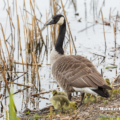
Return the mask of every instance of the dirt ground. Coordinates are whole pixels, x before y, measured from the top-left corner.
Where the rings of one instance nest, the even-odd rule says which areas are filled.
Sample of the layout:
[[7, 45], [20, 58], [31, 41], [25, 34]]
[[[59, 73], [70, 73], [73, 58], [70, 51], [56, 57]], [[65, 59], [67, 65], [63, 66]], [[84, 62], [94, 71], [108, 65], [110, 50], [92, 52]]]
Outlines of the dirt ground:
[[[32, 119], [39, 120], [98, 120], [110, 120], [110, 118], [114, 120], [118, 117], [120, 118], [120, 90], [119, 88], [115, 88], [115, 89], [109, 92], [111, 96], [109, 97], [111, 98], [104, 98], [98, 97], [96, 102], [92, 103], [82, 104], [82, 106], [76, 110], [70, 112], [64, 113], [66, 114], [61, 114], [60, 111], [52, 109], [52, 111], [49, 109], [52, 107], [47, 107], [38, 111], [31, 111], [27, 114], [25, 114], [20, 118], [23, 120], [25, 120], [21, 118], [27, 118], [25, 119], [28, 120]], [[79, 104], [81, 97], [80, 95], [72, 98], [72, 100], [77, 102]], [[117, 120], [119, 120], [118, 118]]]

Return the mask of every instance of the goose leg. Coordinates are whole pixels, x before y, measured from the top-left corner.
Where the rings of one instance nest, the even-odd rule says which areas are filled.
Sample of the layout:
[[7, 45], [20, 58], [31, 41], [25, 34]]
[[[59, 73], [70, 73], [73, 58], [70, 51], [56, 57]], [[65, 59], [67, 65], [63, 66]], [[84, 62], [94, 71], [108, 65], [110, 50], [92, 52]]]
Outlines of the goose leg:
[[79, 108], [82, 104], [83, 99], [84, 97], [84, 93], [81, 93], [81, 97], [82, 96], [80, 104], [78, 106]]
[[68, 98], [71, 102], [71, 93], [67, 93]]
[[62, 107], [60, 110], [61, 115], [62, 114], [66, 114], [65, 113], [63, 109]]
[[63, 108], [62, 107], [61, 113], [64, 114]]

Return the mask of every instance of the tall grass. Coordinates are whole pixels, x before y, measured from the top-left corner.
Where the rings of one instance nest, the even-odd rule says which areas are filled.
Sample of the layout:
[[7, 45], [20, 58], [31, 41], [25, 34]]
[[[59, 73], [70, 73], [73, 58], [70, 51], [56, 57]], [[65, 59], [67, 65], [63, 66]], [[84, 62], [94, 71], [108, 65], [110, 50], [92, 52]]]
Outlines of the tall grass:
[[[26, 2], [27, 1], [23, 0], [24, 6], [23, 12], [19, 6], [19, 9], [18, 6], [17, 0], [14, 0], [15, 4], [15, 10], [16, 14], [15, 18], [17, 23], [16, 27], [12, 17], [11, 7], [9, 4], [9, 0], [7, 0], [7, 11], [6, 9], [7, 15], [6, 26], [5, 31], [2, 24], [0, 22], [0, 27], [1, 27], [0, 31], [2, 35], [4, 42], [0, 40], [0, 59], [1, 63], [0, 68], [4, 81], [4, 83], [6, 87], [10, 97], [10, 104], [11, 104], [10, 108], [8, 109], [10, 110], [9, 115], [14, 116], [16, 116], [16, 113], [17, 109], [12, 99], [13, 97], [10, 92], [10, 90], [11, 84], [15, 84], [15, 85], [24, 87], [23, 90], [27, 88], [29, 88], [33, 89], [33, 87], [38, 90], [41, 91], [40, 69], [44, 60], [45, 60], [45, 55], [47, 59], [49, 57], [50, 50], [51, 51], [55, 44], [58, 36], [59, 30], [59, 26], [55, 25], [54, 26], [50, 26], [50, 30], [47, 26], [47, 29], [45, 25], [51, 18], [52, 15], [55, 15], [59, 13], [59, 14], [63, 12], [66, 20], [67, 22], [67, 33], [65, 39], [64, 49], [65, 51], [69, 50], [72, 55], [74, 50], [76, 53], [76, 49], [72, 35], [66, 14], [63, 4], [61, 0], [62, 8], [62, 10], [58, 2], [58, 0], [52, 0], [50, 5], [51, 5], [51, 14], [46, 11], [46, 21], [42, 22], [42, 20], [37, 18], [36, 13], [36, 9], [35, 0], [30, 0], [29, 2], [30, 10], [29, 12], [26, 8]], [[6, 38], [6, 32], [8, 28], [7, 23], [9, 23], [10, 31], [9, 36], [10, 37]], [[24, 77], [23, 85], [18, 82], [13, 82], [16, 80], [21, 79], [19, 78]], [[19, 66], [22, 66], [22, 71], [20, 72], [15, 69]], [[46, 36], [43, 36], [43, 30], [46, 28]], [[28, 82], [32, 82], [33, 86], [27, 85]], [[17, 60], [15, 60], [15, 56], [17, 56]], [[23, 73], [23, 74], [19, 76], [19, 73]], [[10, 117], [10, 119], [16, 118], [14, 117]], [[23, 25], [22, 27], [21, 22], [22, 20]], [[37, 10], [39, 11], [39, 9], [37, 6]], [[18, 10], [20, 10], [20, 15], [18, 11]], [[17, 77], [15, 77], [16, 75], [17, 73]], [[14, 106], [14, 108], [11, 107], [12, 106]], [[21, 13], [23, 13], [24, 10], [24, 14]], [[23, 35], [24, 37], [21, 36]], [[20, 38], [25, 38], [23, 39]], [[24, 44], [25, 46], [22, 45]]]

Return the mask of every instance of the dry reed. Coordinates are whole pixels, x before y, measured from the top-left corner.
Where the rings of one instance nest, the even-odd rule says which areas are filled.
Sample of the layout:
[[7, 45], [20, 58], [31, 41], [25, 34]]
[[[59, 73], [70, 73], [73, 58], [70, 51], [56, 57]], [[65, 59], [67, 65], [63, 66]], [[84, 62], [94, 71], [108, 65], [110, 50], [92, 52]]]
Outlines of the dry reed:
[[102, 19], [103, 27], [103, 31], [105, 44], [105, 55], [106, 53], [107, 46], [106, 41], [105, 30], [104, 25], [104, 21], [102, 9], [100, 10], [101, 12]]
[[[73, 38], [71, 32], [69, 24], [67, 18], [66, 14], [62, 0], [61, 1], [61, 3], [63, 10], [66, 21], [69, 31], [69, 33], [71, 37], [74, 48], [75, 52], [75, 55], [77, 53], [76, 49]], [[70, 40], [70, 39], [69, 38], [69, 40]]]

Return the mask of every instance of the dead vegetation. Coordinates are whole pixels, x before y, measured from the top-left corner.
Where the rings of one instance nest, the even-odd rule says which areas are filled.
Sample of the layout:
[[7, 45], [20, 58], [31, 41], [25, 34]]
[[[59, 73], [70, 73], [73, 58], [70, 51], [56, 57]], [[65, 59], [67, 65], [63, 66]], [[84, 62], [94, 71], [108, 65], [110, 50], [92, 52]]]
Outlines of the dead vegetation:
[[[108, 99], [98, 96], [97, 101], [93, 102], [89, 102], [89, 101], [81, 106], [81, 107], [76, 110], [70, 110], [66, 112], [63, 114], [61, 114], [59, 110], [55, 110], [52, 106], [46, 107], [38, 111], [30, 110], [31, 109], [26, 109], [22, 115], [21, 119], [26, 118], [26, 119], [35, 118], [34, 114], [35, 115], [37, 115], [38, 119], [43, 120], [99, 120], [99, 118], [101, 118], [100, 120], [104, 120], [105, 118], [109, 120], [111, 118], [113, 118], [115, 120], [119, 119], [120, 115], [119, 111], [120, 105], [119, 106], [120, 94], [120, 89], [119, 85], [112, 88], [114, 89], [111, 91], [109, 91], [110, 97], [109, 99]], [[79, 104], [81, 97], [82, 96], [78, 95], [72, 98], [72, 101], [76, 101]], [[113, 85], [114, 87], [114, 84]]]

